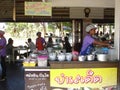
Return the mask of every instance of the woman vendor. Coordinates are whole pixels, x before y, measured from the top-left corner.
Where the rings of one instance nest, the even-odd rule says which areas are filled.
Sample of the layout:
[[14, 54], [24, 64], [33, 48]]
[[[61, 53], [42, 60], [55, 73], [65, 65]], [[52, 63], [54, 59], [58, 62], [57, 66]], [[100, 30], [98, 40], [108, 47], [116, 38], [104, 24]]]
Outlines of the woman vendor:
[[110, 47], [110, 44], [100, 41], [96, 40], [94, 37], [96, 29], [97, 29], [94, 24], [89, 24], [88, 26], [87, 24], [85, 31], [86, 29], [87, 34], [84, 38], [82, 46], [80, 53], [80, 55], [86, 55], [91, 54], [94, 49], [94, 45], [104, 46], [109, 47]]

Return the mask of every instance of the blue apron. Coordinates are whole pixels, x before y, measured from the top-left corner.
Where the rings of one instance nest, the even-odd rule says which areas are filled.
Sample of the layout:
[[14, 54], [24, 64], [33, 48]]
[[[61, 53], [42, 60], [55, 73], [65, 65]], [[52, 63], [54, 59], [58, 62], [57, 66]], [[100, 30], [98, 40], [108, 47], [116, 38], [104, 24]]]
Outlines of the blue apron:
[[84, 51], [80, 52], [80, 55], [88, 55], [93, 53], [91, 52], [95, 49], [94, 48], [93, 44], [90, 44]]

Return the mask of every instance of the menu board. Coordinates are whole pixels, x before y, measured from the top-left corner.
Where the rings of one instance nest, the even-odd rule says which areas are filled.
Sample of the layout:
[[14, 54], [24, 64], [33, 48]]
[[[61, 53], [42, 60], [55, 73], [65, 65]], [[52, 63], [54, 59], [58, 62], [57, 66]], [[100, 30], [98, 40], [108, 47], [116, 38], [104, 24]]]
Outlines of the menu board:
[[25, 90], [50, 90], [50, 70], [48, 69], [25, 69], [25, 76], [24, 74], [25, 82]]
[[52, 14], [52, 4], [49, 2], [25, 2], [25, 7], [24, 5], [25, 10], [23, 11], [25, 11], [25, 15], [38, 16], [51, 16]]

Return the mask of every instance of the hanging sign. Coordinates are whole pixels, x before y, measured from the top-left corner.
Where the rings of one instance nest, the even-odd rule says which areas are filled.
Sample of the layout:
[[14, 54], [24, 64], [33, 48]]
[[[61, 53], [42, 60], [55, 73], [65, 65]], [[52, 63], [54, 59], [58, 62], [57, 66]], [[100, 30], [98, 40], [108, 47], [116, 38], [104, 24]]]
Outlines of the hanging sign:
[[101, 90], [101, 88], [108, 87], [117, 86], [117, 68], [84, 68], [78, 69], [79, 68], [75, 69], [51, 69], [50, 72], [50, 83], [51, 85], [49, 86], [53, 87], [57, 87], [70, 88], [79, 88], [84, 87], [95, 88], [99, 88]]
[[25, 11], [25, 15], [36, 16], [52, 16], [52, 3], [50, 2], [25, 2], [24, 5], [25, 10], [23, 11]]

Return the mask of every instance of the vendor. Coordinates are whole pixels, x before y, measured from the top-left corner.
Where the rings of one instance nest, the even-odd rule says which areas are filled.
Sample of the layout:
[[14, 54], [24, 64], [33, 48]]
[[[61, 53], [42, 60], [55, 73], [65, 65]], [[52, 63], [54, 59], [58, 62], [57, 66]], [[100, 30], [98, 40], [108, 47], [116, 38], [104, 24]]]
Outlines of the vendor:
[[94, 45], [104, 46], [109, 47], [110, 47], [110, 44], [100, 41], [96, 40], [93, 36], [95, 35], [96, 28], [97, 29], [94, 24], [90, 24], [88, 25], [87, 25], [86, 29], [85, 29], [87, 33], [87, 34], [84, 39], [83, 42], [82, 47], [80, 53], [80, 55], [85, 55], [92, 54], [92, 52], [94, 49]]

